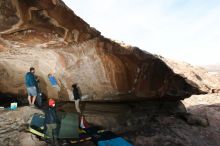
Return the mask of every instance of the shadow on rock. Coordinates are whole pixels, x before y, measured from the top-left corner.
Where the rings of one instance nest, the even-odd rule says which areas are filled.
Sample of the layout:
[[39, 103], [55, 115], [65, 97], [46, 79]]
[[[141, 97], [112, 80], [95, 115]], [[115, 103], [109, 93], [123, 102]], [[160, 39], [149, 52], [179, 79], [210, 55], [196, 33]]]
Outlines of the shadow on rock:
[[153, 146], [220, 146], [220, 127], [219, 129], [220, 121], [220, 104], [215, 104], [213, 105], [201, 105], [193, 106], [188, 108], [188, 113], [182, 113], [174, 115], [168, 115], [166, 116], [162, 115], [158, 115], [153, 118], [149, 121], [142, 125], [142, 128], [136, 129], [135, 131], [131, 131], [127, 133], [127, 138], [131, 140], [135, 145], [140, 146], [146, 146], [144, 145]]

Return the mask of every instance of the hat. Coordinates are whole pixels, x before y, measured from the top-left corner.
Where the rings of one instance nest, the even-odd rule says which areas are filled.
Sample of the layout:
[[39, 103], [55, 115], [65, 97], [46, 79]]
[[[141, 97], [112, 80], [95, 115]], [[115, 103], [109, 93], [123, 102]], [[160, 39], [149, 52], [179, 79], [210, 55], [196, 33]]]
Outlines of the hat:
[[48, 105], [50, 106], [48, 107], [55, 107], [55, 100], [53, 99], [49, 99]]
[[72, 88], [76, 88], [77, 87], [77, 83], [73, 83], [75, 84], [72, 84]]

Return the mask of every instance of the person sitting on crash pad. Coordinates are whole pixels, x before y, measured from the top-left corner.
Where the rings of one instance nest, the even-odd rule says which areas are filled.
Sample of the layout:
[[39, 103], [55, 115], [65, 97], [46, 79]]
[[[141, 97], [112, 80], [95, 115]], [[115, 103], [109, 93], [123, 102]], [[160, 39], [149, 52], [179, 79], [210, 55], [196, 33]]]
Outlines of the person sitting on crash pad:
[[48, 78], [52, 86], [53, 87], [57, 89], [59, 92], [60, 90], [60, 88], [54, 75], [52, 74], [48, 74]]
[[49, 99], [48, 104], [48, 106], [46, 110], [45, 111], [45, 119], [44, 123], [45, 131], [45, 135], [51, 139], [52, 139], [53, 142], [55, 142], [58, 136], [58, 125], [60, 122], [59, 123], [59, 118], [58, 118], [55, 106], [55, 100], [53, 99]]

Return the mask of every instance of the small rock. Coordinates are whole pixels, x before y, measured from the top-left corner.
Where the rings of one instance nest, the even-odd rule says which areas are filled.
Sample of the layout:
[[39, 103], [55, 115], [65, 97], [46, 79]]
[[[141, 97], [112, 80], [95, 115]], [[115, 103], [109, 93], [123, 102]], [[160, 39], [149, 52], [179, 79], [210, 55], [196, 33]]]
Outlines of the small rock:
[[201, 126], [205, 127], [209, 126], [209, 122], [208, 119], [197, 115], [189, 114], [185, 114], [185, 120], [188, 124], [197, 126]]

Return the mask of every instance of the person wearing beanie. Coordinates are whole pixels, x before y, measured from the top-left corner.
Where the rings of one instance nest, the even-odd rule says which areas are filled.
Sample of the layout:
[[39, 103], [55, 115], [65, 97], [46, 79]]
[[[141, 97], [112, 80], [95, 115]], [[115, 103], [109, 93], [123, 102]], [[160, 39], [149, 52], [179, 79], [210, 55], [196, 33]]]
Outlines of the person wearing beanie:
[[47, 138], [48, 136], [50, 140], [52, 140], [53, 145], [56, 141], [58, 136], [57, 124], [58, 126], [59, 121], [56, 110], [56, 104], [54, 99], [49, 99], [48, 102], [48, 106], [46, 110], [45, 111], [45, 124], [44, 122], [45, 128], [45, 134]]

